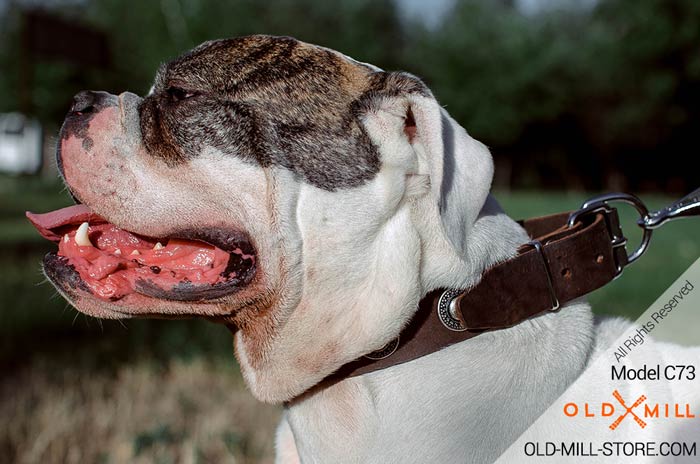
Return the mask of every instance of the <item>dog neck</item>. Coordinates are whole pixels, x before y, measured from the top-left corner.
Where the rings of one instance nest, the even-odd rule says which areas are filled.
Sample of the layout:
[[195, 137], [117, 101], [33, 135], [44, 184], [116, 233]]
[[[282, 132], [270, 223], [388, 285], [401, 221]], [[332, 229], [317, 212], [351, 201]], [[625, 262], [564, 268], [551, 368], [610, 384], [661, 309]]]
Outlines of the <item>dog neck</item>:
[[[512, 328], [483, 335], [410, 362], [342, 381], [328, 387], [311, 391], [287, 405], [286, 420], [294, 433], [296, 447], [301, 456], [313, 462], [391, 462], [403, 457], [409, 461], [422, 462], [491, 461], [545, 409], [582, 370], [590, 348], [590, 338], [580, 336], [592, 330], [592, 318], [589, 307], [584, 303], [568, 305], [562, 313], [541, 316]], [[439, 256], [442, 262], [425, 267], [435, 273], [423, 279], [427, 291], [441, 287], [462, 288], [476, 284], [484, 270], [515, 255], [518, 246], [528, 240], [524, 230], [503, 212], [495, 200], [489, 196], [468, 235], [461, 255]], [[499, 433], [484, 434], [483, 430], [493, 430]]]

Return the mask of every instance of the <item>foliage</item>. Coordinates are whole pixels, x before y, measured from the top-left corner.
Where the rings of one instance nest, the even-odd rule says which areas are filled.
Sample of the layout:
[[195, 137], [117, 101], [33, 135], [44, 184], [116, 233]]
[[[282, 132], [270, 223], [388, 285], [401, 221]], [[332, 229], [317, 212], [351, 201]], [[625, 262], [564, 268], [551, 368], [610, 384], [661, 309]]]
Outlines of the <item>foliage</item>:
[[554, 10], [530, 17], [524, 16], [508, 2], [461, 0], [440, 31], [423, 31], [417, 42], [415, 70], [431, 82], [437, 95], [474, 136], [491, 146], [498, 161], [505, 161], [512, 174], [505, 184], [519, 186], [544, 186], [600, 188], [667, 188], [684, 191], [696, 187], [697, 176], [678, 168], [699, 145], [692, 135], [700, 122], [700, 56], [697, 51], [700, 35], [700, 4], [693, 0], [647, 0], [635, 2], [624, 0], [603, 0], [592, 10]]
[[[338, 2], [323, 2], [312, 0], [279, 0], [268, 2], [242, 0], [234, 2], [165, 0], [157, 2], [144, 2], [137, 0], [94, 0], [90, 2], [66, 5], [53, 12], [69, 20], [89, 25], [105, 32], [111, 42], [112, 68], [104, 71], [80, 67], [74, 64], [43, 60], [37, 61], [33, 94], [35, 102], [40, 102], [36, 110], [42, 121], [61, 121], [72, 95], [85, 88], [103, 89], [117, 93], [127, 90], [142, 94], [149, 90], [155, 72], [161, 63], [206, 40], [257, 33], [279, 35], [291, 35], [303, 40], [342, 50], [351, 55], [361, 56], [367, 60], [391, 66], [395, 62], [396, 40], [401, 34], [400, 25], [389, 0], [345, 0]], [[12, 11], [2, 19], [7, 40], [0, 44], [0, 63], [9, 70], [0, 77], [0, 89], [17, 85], [21, 18], [17, 11]], [[15, 91], [0, 95], [0, 111], [18, 108]]]

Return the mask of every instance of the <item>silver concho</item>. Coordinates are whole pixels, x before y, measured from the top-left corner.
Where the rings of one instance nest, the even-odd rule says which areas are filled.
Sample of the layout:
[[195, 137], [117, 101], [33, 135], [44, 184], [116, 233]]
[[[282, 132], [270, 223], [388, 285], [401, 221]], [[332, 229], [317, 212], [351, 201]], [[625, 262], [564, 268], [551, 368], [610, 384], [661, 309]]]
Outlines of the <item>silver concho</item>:
[[363, 357], [373, 360], [380, 360], [388, 357], [392, 355], [396, 350], [399, 345], [400, 336], [396, 338], [386, 344], [380, 349], [366, 355]]
[[467, 327], [463, 320], [458, 319], [455, 315], [454, 310], [451, 305], [455, 298], [460, 295], [462, 291], [451, 289], [444, 291], [439, 300], [437, 310], [438, 316], [443, 325], [450, 330], [459, 332], [467, 330]]

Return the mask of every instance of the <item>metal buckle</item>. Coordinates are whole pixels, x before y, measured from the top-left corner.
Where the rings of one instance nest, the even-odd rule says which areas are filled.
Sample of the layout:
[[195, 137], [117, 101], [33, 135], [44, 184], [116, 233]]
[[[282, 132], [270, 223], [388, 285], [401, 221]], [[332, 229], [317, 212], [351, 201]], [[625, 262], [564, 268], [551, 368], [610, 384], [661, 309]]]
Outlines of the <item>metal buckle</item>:
[[625, 265], [629, 264], [637, 260], [647, 250], [652, 234], [652, 229], [641, 226], [643, 230], [642, 240], [638, 248], [632, 253], [625, 257], [620, 255], [616, 250], [626, 250], [627, 239], [623, 235], [619, 225], [619, 221], [617, 217], [615, 208], [608, 205], [609, 202], [617, 201], [632, 205], [638, 212], [641, 218], [646, 218], [648, 215], [648, 210], [644, 203], [637, 197], [633, 195], [624, 193], [610, 193], [594, 197], [584, 202], [580, 209], [572, 213], [569, 217], [567, 226], [571, 227], [578, 221], [581, 216], [601, 212], [605, 214], [606, 223], [610, 236], [617, 267], [617, 272], [616, 277], [620, 275]]
[[549, 309], [549, 311], [553, 312], [557, 311], [560, 307], [560, 303], [557, 296], [553, 286], [553, 281], [549, 266], [546, 257], [544, 253], [543, 246], [539, 240], [532, 240], [526, 244], [532, 246], [533, 246], [541, 258], [545, 270], [552, 305]]

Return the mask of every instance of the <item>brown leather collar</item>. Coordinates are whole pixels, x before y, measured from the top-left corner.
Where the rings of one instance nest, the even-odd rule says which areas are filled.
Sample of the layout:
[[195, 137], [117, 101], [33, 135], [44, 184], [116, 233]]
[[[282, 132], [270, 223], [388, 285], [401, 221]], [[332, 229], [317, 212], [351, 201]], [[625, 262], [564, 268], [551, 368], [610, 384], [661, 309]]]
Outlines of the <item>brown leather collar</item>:
[[616, 209], [611, 208], [581, 217], [572, 227], [566, 226], [570, 213], [562, 213], [519, 221], [533, 240], [521, 246], [516, 256], [487, 270], [478, 284], [472, 288], [462, 291], [440, 289], [431, 292], [421, 300], [416, 314], [398, 338], [377, 351], [343, 366], [327, 380], [336, 381], [404, 363], [490, 331], [511, 327], [540, 314], [557, 311], [561, 305], [601, 287], [616, 277], [628, 262]]

